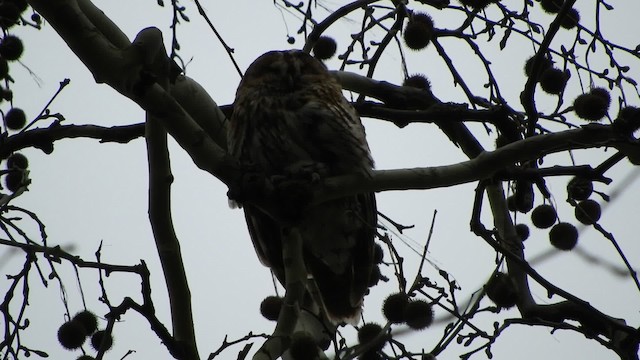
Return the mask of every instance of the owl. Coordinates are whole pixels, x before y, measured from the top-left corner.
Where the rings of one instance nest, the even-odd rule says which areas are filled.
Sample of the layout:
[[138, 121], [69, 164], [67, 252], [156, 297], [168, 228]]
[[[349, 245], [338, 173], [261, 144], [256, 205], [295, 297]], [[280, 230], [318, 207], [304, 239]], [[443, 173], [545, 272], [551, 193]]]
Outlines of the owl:
[[[328, 177], [354, 173], [370, 177], [374, 165], [366, 139], [364, 129], [356, 112], [343, 96], [341, 87], [321, 62], [303, 51], [271, 51], [262, 55], [249, 66], [238, 88], [228, 130], [228, 152], [242, 164], [249, 164], [268, 177], [289, 177], [305, 169]], [[333, 323], [357, 323], [374, 264], [373, 254], [377, 212], [374, 193], [363, 193], [293, 210], [301, 212], [296, 216], [295, 225], [302, 236], [304, 261], [308, 274], [308, 293], [319, 293], [318, 305]], [[283, 225], [259, 209], [248, 203], [243, 205], [247, 224], [254, 247], [261, 262], [270, 268], [281, 283], [285, 285], [285, 274], [282, 256]], [[272, 204], [283, 207], [292, 204]]]

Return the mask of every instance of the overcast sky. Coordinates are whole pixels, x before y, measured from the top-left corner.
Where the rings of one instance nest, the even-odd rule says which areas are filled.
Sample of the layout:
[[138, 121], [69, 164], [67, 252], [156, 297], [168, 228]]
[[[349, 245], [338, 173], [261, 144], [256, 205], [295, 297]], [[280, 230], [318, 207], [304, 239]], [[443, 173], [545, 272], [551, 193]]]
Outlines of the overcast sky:
[[[154, 301], [158, 315], [170, 327], [166, 293], [147, 217], [147, 172], [145, 144], [141, 138], [128, 144], [101, 144], [93, 140], [74, 139], [57, 142], [51, 156], [34, 149], [23, 151], [29, 157], [32, 185], [14, 204], [36, 212], [46, 225], [49, 244], [58, 244], [89, 261], [102, 241], [103, 262], [133, 266], [143, 258], [151, 269]], [[275, 324], [262, 319], [257, 309], [263, 297], [274, 294], [270, 272], [257, 261], [240, 210], [228, 209], [225, 185], [197, 168], [183, 150], [172, 143], [173, 191], [173, 214], [191, 287], [199, 351], [203, 358], [218, 348], [227, 334], [232, 341], [252, 331], [270, 333]], [[428, 258], [455, 278], [462, 287], [460, 298], [465, 298], [480, 288], [495, 267], [493, 250], [468, 230], [475, 183], [437, 190], [378, 193], [379, 210], [402, 224], [416, 224], [395, 240], [406, 259], [406, 274], [412, 280], [420, 259], [402, 240], [418, 250], [424, 245], [434, 210], [438, 213]], [[15, 104], [34, 118], [66, 77], [72, 81], [49, 109], [64, 114], [68, 124], [123, 125], [145, 121], [143, 111], [105, 85], [96, 84], [91, 75], [46, 23], [43, 30], [15, 29], [27, 46], [21, 64], [11, 63]], [[287, 43], [287, 29], [293, 36], [301, 23], [275, 7], [271, 1], [202, 2], [214, 24], [231, 47], [242, 70], [264, 51], [303, 46], [301, 36], [293, 46]], [[609, 315], [626, 319], [633, 326], [639, 326], [639, 294], [630, 277], [614, 276], [607, 265], [590, 263], [572, 252], [555, 254], [534, 267], [555, 284], [574, 293]], [[363, 120], [378, 169], [451, 164], [466, 159], [435, 126], [415, 124], [402, 129], [378, 120]], [[232, 103], [239, 77], [223, 49], [189, 1], [184, 3], [193, 22], [179, 26], [180, 55], [189, 62], [186, 73], [198, 81], [220, 105]], [[496, 359], [548, 359], [609, 359], [615, 354], [577, 334], [540, 328], [514, 327], [505, 332], [492, 348]], [[599, 184], [596, 189], [611, 194], [614, 189], [623, 191], [605, 210], [601, 225], [614, 234], [632, 265], [640, 265], [639, 225], [637, 221], [638, 183], [629, 182], [621, 190], [620, 185], [635, 170], [625, 161], [608, 173], [615, 181], [608, 187]], [[32, 300], [28, 312], [32, 326], [21, 339], [25, 345], [47, 351], [53, 359], [75, 358], [80, 354], [63, 350], [56, 342], [56, 329], [65, 320], [58, 284], [52, 283], [45, 290], [34, 273], [31, 278]], [[157, 26], [164, 31], [166, 44], [170, 43], [171, 9], [158, 7], [154, 1], [110, 1], [95, 1], [131, 39], [144, 27]], [[142, 318], [128, 313], [114, 329], [116, 348], [107, 358], [120, 359], [130, 348], [136, 351], [129, 359], [169, 358], [168, 354]], [[526, 79], [522, 75], [523, 62], [534, 53], [529, 44], [523, 43], [500, 52], [495, 45], [487, 55], [503, 87], [503, 95], [519, 110], [518, 96]], [[454, 87], [442, 61], [430, 47], [424, 52], [408, 52], [409, 73], [425, 73], [431, 80], [435, 94], [444, 101], [465, 102], [461, 89]], [[618, 1], [615, 17], [604, 13], [602, 27], [605, 36], [633, 49], [640, 25], [632, 18], [640, 12], [639, 3]], [[583, 229], [578, 248], [621, 270], [624, 265], [609, 242], [592, 229]], [[113, 275], [105, 282], [113, 303], [118, 304], [123, 295], [140, 299], [139, 282], [133, 275]], [[366, 321], [383, 321], [379, 309], [384, 298], [398, 287], [394, 282], [374, 288], [364, 304]], [[81, 270], [81, 281], [89, 309], [103, 316], [108, 309], [98, 301], [97, 271]], [[82, 309], [81, 295], [70, 266], [64, 263], [58, 267], [65, 281], [66, 294], [72, 314]], [[403, 77], [397, 52], [394, 47], [375, 73], [377, 79], [400, 83]], [[573, 221], [571, 207], [565, 202], [567, 177], [547, 181], [563, 221]], [[478, 64], [453, 41], [442, 41], [465, 77], [478, 72]], [[431, 349], [441, 336], [443, 329], [436, 327], [405, 337], [413, 350]], [[525, 245], [528, 258], [550, 251], [546, 231], [533, 231]], [[345, 46], [347, 34], [357, 31], [360, 18], [342, 21], [329, 33], [338, 37], [339, 46]], [[596, 163], [614, 152], [574, 151], [577, 163]], [[0, 270], [8, 274], [19, 272], [24, 256], [16, 253]], [[545, 165], [571, 163], [568, 153], [545, 157]], [[548, 299], [543, 288], [533, 286], [535, 298], [541, 303], [555, 303], [559, 298]], [[488, 149], [492, 144], [481, 127], [470, 125]], [[551, 110], [551, 98], [540, 94], [540, 111]], [[439, 358], [452, 359], [465, 350], [453, 347]], [[432, 14], [441, 28], [460, 21], [453, 18], [441, 19]], [[482, 93], [483, 78], [469, 78], [474, 90]], [[441, 282], [436, 269], [427, 266], [423, 274]], [[222, 359], [234, 359], [240, 347], [228, 350]], [[569, 88], [576, 95], [580, 85], [574, 77]], [[492, 317], [478, 321], [489, 332]], [[487, 206], [483, 219], [488, 227], [492, 226]], [[640, 106], [637, 96], [630, 92], [630, 103]], [[340, 2], [327, 1], [322, 4], [335, 9]], [[392, 268], [386, 267], [382, 274], [392, 278]], [[638, 76], [637, 60], [632, 65], [632, 75]], [[588, 21], [590, 8], [583, 8], [583, 18]], [[517, 221], [529, 223], [528, 216], [519, 216]], [[328, 62], [330, 69], [340, 65], [336, 60]], [[537, 15], [543, 24], [552, 17]]]

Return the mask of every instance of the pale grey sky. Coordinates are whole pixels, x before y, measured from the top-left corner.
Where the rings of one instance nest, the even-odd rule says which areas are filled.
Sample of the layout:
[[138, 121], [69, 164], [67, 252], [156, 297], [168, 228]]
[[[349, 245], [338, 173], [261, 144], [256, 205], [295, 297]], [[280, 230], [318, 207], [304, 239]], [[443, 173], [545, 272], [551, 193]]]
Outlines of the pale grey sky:
[[[132, 265], [144, 259], [151, 268], [153, 291], [158, 316], [170, 327], [166, 293], [147, 218], [147, 179], [145, 143], [141, 138], [125, 145], [74, 139], [57, 142], [51, 156], [36, 150], [23, 151], [29, 157], [32, 185], [14, 204], [37, 212], [47, 227], [50, 243], [73, 248], [73, 252], [91, 261], [101, 240], [103, 262]], [[231, 341], [252, 331], [270, 333], [275, 324], [262, 319], [257, 310], [263, 297], [274, 294], [270, 272], [257, 261], [240, 211], [228, 209], [225, 185], [197, 168], [183, 150], [174, 144], [172, 149], [174, 219], [190, 281], [200, 353], [203, 358], [219, 346], [227, 334]], [[69, 124], [121, 125], [145, 121], [141, 109], [105, 85], [96, 84], [90, 74], [46, 23], [43, 30], [21, 29], [15, 31], [25, 40], [26, 50], [21, 64], [11, 64], [15, 105], [23, 108], [33, 118], [56, 90], [59, 81], [70, 77], [71, 83], [49, 109], [64, 114]], [[462, 287], [462, 299], [480, 288], [494, 267], [494, 251], [468, 230], [475, 183], [439, 190], [378, 193], [378, 209], [402, 224], [415, 224], [416, 228], [406, 231], [403, 239], [420, 247], [425, 242], [433, 211], [439, 211], [428, 258], [455, 277]], [[266, 50], [287, 48], [285, 23], [292, 35], [299, 27], [298, 21], [276, 9], [271, 1], [238, 0], [233, 2], [203, 2], [212, 21], [232, 48], [242, 69]], [[615, 277], [604, 267], [590, 264], [571, 253], [561, 253], [535, 267], [555, 284], [564, 287], [609, 315], [626, 319], [635, 327], [640, 321], [639, 294], [630, 278]], [[377, 120], [363, 120], [376, 163], [380, 169], [451, 164], [466, 159], [435, 126], [414, 124], [402, 129]], [[191, 2], [184, 2], [192, 22], [179, 26], [180, 54], [189, 62], [188, 75], [196, 79], [220, 105], [232, 102], [239, 78], [223, 49], [205, 25]], [[545, 328], [514, 327], [505, 332], [492, 348], [496, 359], [563, 359], [567, 358], [608, 359], [614, 354], [580, 335], [559, 331], [551, 335]], [[27, 345], [47, 351], [53, 359], [76, 358], [79, 354], [62, 349], [56, 342], [56, 329], [64, 320], [58, 284], [52, 283], [44, 290], [35, 276], [31, 277], [32, 297], [28, 315], [32, 325], [21, 340]], [[640, 264], [639, 226], [636, 209], [640, 196], [637, 183], [632, 183], [605, 211], [601, 224], [615, 235], [632, 264]], [[161, 28], [169, 44], [170, 9], [157, 7], [154, 1], [101, 1], [94, 2], [132, 38], [147, 25]], [[115, 328], [115, 348], [106, 358], [119, 359], [130, 349], [137, 351], [129, 359], [170, 358], [141, 316], [130, 313]], [[524, 83], [521, 64], [534, 52], [526, 43], [511, 50], [487, 52], [495, 71], [504, 85], [502, 92], [519, 109], [518, 95]], [[444, 101], [465, 101], [459, 88], [454, 88], [441, 60], [431, 48], [423, 52], [407, 52], [409, 71], [423, 73], [431, 79], [435, 94]], [[605, 34], [631, 48], [637, 46], [628, 36], [638, 33], [638, 23], [631, 16], [640, 12], [640, 5], [616, 1], [622, 9], [602, 23]], [[621, 268], [623, 264], [607, 240], [591, 229], [583, 230], [578, 247]], [[139, 299], [139, 281], [132, 275], [113, 275], [105, 283], [114, 304], [124, 295]], [[365, 320], [383, 322], [379, 309], [384, 298], [398, 287], [394, 282], [373, 288], [365, 303]], [[398, 83], [403, 79], [397, 51], [394, 47], [375, 73], [377, 79]], [[107, 309], [97, 301], [96, 271], [81, 270], [82, 285], [89, 308], [102, 316]], [[431, 349], [443, 332], [436, 327], [404, 337], [413, 350]], [[562, 219], [572, 221], [570, 206], [564, 201], [567, 178], [548, 180]], [[63, 263], [66, 294], [73, 313], [83, 308], [71, 266]], [[532, 237], [525, 243], [529, 258], [550, 249], [545, 231], [532, 230]], [[472, 75], [477, 69], [452, 41], [445, 41], [462, 73]], [[608, 193], [634, 169], [625, 162], [611, 170], [612, 186], [597, 185], [597, 189]], [[414, 276], [420, 258], [399, 241], [409, 278]], [[579, 163], [607, 157], [613, 152], [581, 151], [572, 154]], [[342, 21], [331, 34], [342, 37], [358, 28], [358, 17], [353, 22]], [[22, 253], [2, 267], [3, 273], [17, 272], [23, 259]], [[547, 299], [544, 289], [534, 286], [534, 293], [540, 303], [556, 302], [559, 298]], [[571, 162], [567, 153], [545, 158], [545, 164]], [[452, 359], [465, 350], [454, 345], [438, 359]], [[489, 149], [491, 143], [480, 126], [470, 126]], [[239, 347], [228, 350], [221, 358], [235, 359]], [[424, 275], [440, 280], [435, 269], [427, 268]], [[490, 331], [493, 317], [479, 320]], [[476, 79], [473, 89], [481, 89], [483, 79]], [[383, 268], [383, 274], [392, 278], [392, 268]], [[630, 96], [631, 104], [640, 105], [637, 96]], [[439, 27], [446, 21], [433, 14]], [[485, 225], [491, 226], [490, 217], [484, 214]], [[550, 21], [550, 16], [539, 15], [540, 21]], [[519, 220], [529, 223], [528, 216], [519, 215]], [[339, 2], [324, 2], [334, 9]], [[570, 89], [575, 92], [579, 84], [572, 82]], [[338, 62], [328, 62], [330, 68], [338, 67]], [[303, 46], [300, 37], [294, 47]], [[632, 62], [632, 74], [639, 76]], [[584, 7], [583, 18], [590, 12]]]

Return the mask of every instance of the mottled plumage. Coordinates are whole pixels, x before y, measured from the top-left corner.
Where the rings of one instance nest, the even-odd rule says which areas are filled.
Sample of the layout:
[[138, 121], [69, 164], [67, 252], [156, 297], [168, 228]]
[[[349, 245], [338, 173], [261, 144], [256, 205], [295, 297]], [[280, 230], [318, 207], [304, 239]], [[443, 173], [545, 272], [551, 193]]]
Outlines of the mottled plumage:
[[[363, 127], [356, 112], [343, 96], [339, 84], [319, 61], [302, 51], [272, 51], [261, 56], [251, 64], [238, 88], [228, 134], [229, 153], [242, 163], [251, 165], [268, 176], [287, 176], [301, 169], [315, 169], [323, 176], [359, 173], [365, 177], [371, 173], [373, 166]], [[357, 322], [363, 298], [366, 293], [373, 264], [373, 250], [376, 219], [375, 195], [368, 193], [333, 200], [305, 210], [294, 225], [299, 228], [303, 240], [305, 265], [322, 298], [322, 306], [331, 320]], [[282, 260], [281, 225], [255, 207], [245, 203], [244, 210], [251, 237], [260, 260], [274, 271], [280, 282], [284, 284], [284, 269]]]

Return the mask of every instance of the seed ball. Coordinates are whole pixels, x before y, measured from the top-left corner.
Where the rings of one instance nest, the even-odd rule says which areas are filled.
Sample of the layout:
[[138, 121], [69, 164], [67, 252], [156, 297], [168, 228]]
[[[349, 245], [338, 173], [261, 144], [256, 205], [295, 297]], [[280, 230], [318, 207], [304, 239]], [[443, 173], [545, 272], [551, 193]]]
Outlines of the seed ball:
[[278, 296], [268, 296], [261, 302], [260, 307], [260, 312], [262, 316], [271, 321], [275, 321], [278, 319], [281, 309], [283, 301], [283, 298]]
[[81, 347], [84, 342], [85, 342], [87, 335], [84, 329], [81, 324], [72, 321], [68, 321], [61, 325], [59, 329], [57, 334], [59, 343], [67, 349], [75, 349]]
[[508, 309], [516, 305], [518, 297], [515, 284], [511, 278], [505, 273], [498, 272], [489, 280], [485, 286], [485, 290], [487, 297], [499, 307]]
[[577, 220], [583, 224], [588, 225], [592, 225], [596, 223], [600, 219], [601, 215], [601, 207], [599, 203], [592, 199], [588, 199], [580, 202], [576, 205], [575, 210], [575, 216]]
[[540, 85], [543, 91], [553, 95], [558, 95], [563, 91], [566, 86], [568, 79], [568, 77], [566, 73], [560, 69], [554, 68], [550, 68], [542, 72], [540, 79]]
[[382, 246], [379, 244], [375, 244], [374, 249], [373, 259], [375, 264], [380, 264], [383, 262], [384, 256], [384, 252]]
[[409, 302], [405, 308], [404, 315], [405, 321], [408, 326], [414, 329], [420, 330], [426, 328], [432, 324], [434, 315], [432, 307], [430, 304], [422, 300], [414, 300]]
[[403, 35], [406, 46], [413, 50], [420, 50], [425, 48], [430, 42], [434, 32], [434, 26], [433, 21], [430, 16], [424, 13], [413, 13], [411, 16], [405, 28]]
[[481, 10], [485, 8], [492, 3], [496, 1], [494, 0], [459, 0], [461, 4], [472, 8], [475, 10]]
[[91, 336], [91, 346], [97, 351], [99, 350], [104, 342], [105, 351], [111, 349], [113, 342], [113, 337], [109, 334], [107, 334], [105, 330], [100, 330], [96, 332]]
[[530, 235], [530, 231], [529, 227], [525, 224], [518, 224], [514, 226], [516, 231], [522, 242], [528, 239]]
[[550, 14], [555, 14], [559, 12], [563, 5], [564, 1], [565, 0], [541, 0], [540, 2], [542, 9], [546, 12]]
[[590, 121], [597, 121], [603, 118], [607, 113], [610, 101], [608, 101], [606, 97], [591, 93], [579, 95], [574, 101], [573, 105], [574, 107], [574, 111], [579, 118]]
[[430, 82], [426, 76], [421, 74], [415, 74], [410, 76], [404, 80], [402, 85], [416, 88], [426, 90], [430, 90], [431, 86]]
[[580, 19], [580, 16], [579, 11], [572, 7], [566, 15], [562, 20], [560, 24], [563, 28], [567, 29], [571, 29], [576, 27], [579, 23]]
[[20, 153], [14, 153], [8, 157], [7, 162], [7, 169], [18, 169], [23, 170], [27, 169], [29, 164], [28, 159], [26, 156]]
[[23, 185], [24, 181], [24, 176], [22, 171], [10, 171], [12, 172], [8, 172], [5, 176], [5, 185], [8, 190], [12, 192], [15, 192]]
[[306, 332], [299, 331], [294, 333], [291, 338], [291, 344], [289, 350], [290, 355], [292, 359], [297, 360], [302, 360], [313, 359], [318, 356], [318, 348], [316, 342], [310, 334]]
[[384, 301], [382, 310], [383, 314], [388, 321], [396, 324], [404, 322], [404, 315], [405, 309], [409, 301], [408, 296], [404, 293], [395, 293], [388, 296]]
[[1, 56], [10, 61], [13, 61], [19, 59], [23, 52], [24, 48], [22, 41], [17, 37], [13, 35], [6, 35], [0, 42], [0, 56]]
[[316, 42], [313, 48], [313, 53], [315, 57], [321, 60], [326, 60], [334, 56], [337, 50], [337, 45], [336, 41], [332, 37], [326, 36], [320, 36]]
[[577, 177], [572, 178], [567, 185], [567, 193], [569, 198], [575, 200], [584, 200], [588, 198], [592, 194], [593, 190], [593, 182], [589, 179], [583, 177], [579, 177], [575, 176]]
[[85, 310], [78, 313], [73, 317], [72, 321], [78, 322], [85, 329], [85, 333], [89, 335], [95, 332], [97, 329], [98, 324], [96, 315], [90, 311]]
[[557, 216], [556, 210], [552, 206], [548, 204], [542, 204], [534, 209], [531, 215], [531, 220], [534, 226], [541, 229], [545, 229], [550, 227], [556, 222]]
[[[372, 342], [381, 334], [383, 329], [379, 324], [375, 323], [367, 323], [362, 325], [358, 331], [358, 342], [363, 345], [368, 344]], [[383, 338], [377, 340], [372, 346], [372, 351], [378, 351], [384, 347], [385, 341]]]
[[549, 238], [552, 245], [558, 249], [566, 251], [573, 249], [577, 243], [578, 237], [578, 232], [575, 226], [569, 223], [562, 222], [553, 226], [549, 233]]
[[26, 115], [23, 110], [19, 108], [13, 107], [6, 113], [4, 118], [7, 128], [13, 130], [19, 130], [23, 128], [26, 124]]
[[[540, 68], [538, 74], [542, 74], [546, 70], [553, 67], [553, 62], [548, 57], [544, 56], [541, 60]], [[525, 75], [529, 77], [532, 75], [535, 56], [531, 56], [525, 63], [524, 69]]]

